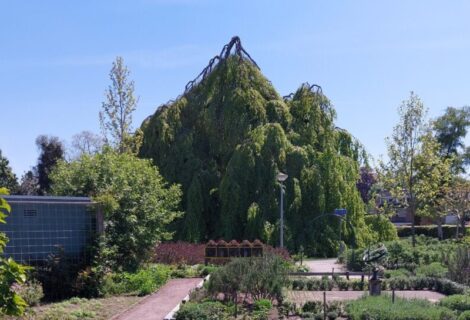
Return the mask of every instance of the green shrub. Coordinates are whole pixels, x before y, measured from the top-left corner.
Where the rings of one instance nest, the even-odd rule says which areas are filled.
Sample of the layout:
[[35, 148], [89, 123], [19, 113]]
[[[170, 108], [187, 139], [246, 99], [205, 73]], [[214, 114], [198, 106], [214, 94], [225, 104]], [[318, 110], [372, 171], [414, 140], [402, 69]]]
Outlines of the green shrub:
[[388, 279], [390, 278], [408, 276], [410, 275], [410, 272], [407, 270], [403, 268], [399, 269], [391, 270], [386, 270], [384, 273], [384, 277]]
[[338, 313], [334, 312], [335, 311], [331, 311], [327, 313], [327, 318], [330, 320], [334, 320], [338, 317]]
[[[438, 230], [436, 225], [431, 225], [429, 226], [415, 226], [415, 231], [416, 235], [421, 235], [434, 238], [438, 238]], [[450, 239], [455, 237], [456, 233], [456, 225], [443, 225], [442, 227], [443, 235], [444, 239]], [[397, 231], [398, 237], [402, 238], [406, 237], [410, 237], [412, 231], [410, 226], [398, 226]]]
[[449, 259], [450, 260], [448, 265], [449, 271], [449, 275], [450, 279], [465, 285], [470, 285], [470, 249], [468, 245], [464, 246], [457, 247]]
[[395, 299], [395, 303], [393, 304], [389, 295], [381, 295], [383, 296], [373, 297], [369, 296], [347, 303], [346, 310], [350, 319], [355, 320], [373, 319], [388, 320], [439, 320], [448, 319], [446, 320], [456, 319], [455, 314], [450, 310], [441, 306], [437, 306], [425, 300], [409, 300], [398, 298]]
[[452, 310], [463, 311], [470, 311], [470, 296], [468, 295], [452, 295], [446, 297], [441, 300], [439, 304], [442, 306]]
[[346, 291], [349, 289], [350, 284], [348, 280], [346, 280], [339, 278], [336, 282], [339, 289], [339, 290]]
[[440, 278], [444, 277], [447, 273], [447, 268], [443, 266], [440, 262], [432, 262], [432, 263], [419, 266], [416, 270], [416, 274], [419, 276], [431, 277]]
[[205, 277], [210, 274], [216, 271], [219, 267], [214, 265], [199, 265], [197, 270], [198, 270], [200, 276]]
[[354, 279], [356, 280], [352, 280], [351, 283], [352, 290], [356, 291], [360, 291], [364, 290], [365, 284], [365, 282], [363, 282], [360, 280]]
[[223, 319], [228, 316], [228, 308], [223, 304], [219, 302], [215, 302], [209, 301], [210, 302], [196, 303], [188, 302], [182, 305], [178, 312], [176, 313], [175, 318], [177, 320], [214, 320]]
[[114, 273], [106, 275], [103, 281], [102, 290], [105, 295], [114, 295], [128, 293], [135, 293], [139, 295], [146, 295], [152, 293], [165, 283], [169, 278], [172, 270], [170, 266], [159, 264], [157, 265], [151, 265], [140, 270], [136, 273]]
[[15, 292], [29, 305], [27, 306], [34, 306], [38, 305], [40, 301], [44, 296], [43, 289], [41, 283], [38, 281], [33, 279], [33, 280], [27, 282], [23, 284], [19, 285], [15, 288]]
[[256, 300], [254, 303], [254, 310], [259, 311], [268, 311], [272, 309], [272, 304], [270, 300], [266, 299], [259, 299], [261, 300]]
[[307, 290], [312, 291], [316, 291], [320, 289], [322, 280], [318, 279], [311, 279], [306, 282], [307, 287]]
[[292, 281], [292, 286], [293, 290], [303, 290], [306, 284], [302, 279], [296, 279]]
[[307, 301], [303, 306], [302, 308], [302, 312], [309, 312], [314, 314], [319, 313], [321, 313], [323, 310], [322, 302], [320, 301]]
[[459, 315], [458, 320], [470, 320], [470, 311], [465, 311], [463, 312]]

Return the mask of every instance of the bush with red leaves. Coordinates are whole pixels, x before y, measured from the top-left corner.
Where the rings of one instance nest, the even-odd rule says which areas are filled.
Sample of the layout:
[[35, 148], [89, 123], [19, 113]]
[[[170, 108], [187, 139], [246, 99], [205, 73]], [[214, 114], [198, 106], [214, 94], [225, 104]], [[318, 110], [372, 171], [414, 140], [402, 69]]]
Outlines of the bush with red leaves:
[[154, 262], [158, 263], [171, 264], [186, 264], [191, 265], [204, 263], [205, 249], [205, 244], [197, 244], [179, 241], [175, 243], [162, 243], [156, 246], [154, 258]]
[[269, 245], [265, 245], [264, 247], [264, 251], [268, 253], [271, 253], [280, 257], [287, 261], [291, 261], [291, 258], [289, 252], [286, 248], [279, 248], [277, 247], [275, 248]]

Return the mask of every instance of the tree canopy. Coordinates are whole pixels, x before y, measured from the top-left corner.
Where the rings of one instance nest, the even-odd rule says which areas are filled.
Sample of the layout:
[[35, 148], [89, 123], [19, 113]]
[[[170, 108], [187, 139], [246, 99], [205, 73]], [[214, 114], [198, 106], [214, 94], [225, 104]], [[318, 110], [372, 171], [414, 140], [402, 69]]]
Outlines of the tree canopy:
[[83, 154], [78, 160], [68, 163], [64, 161], [59, 162], [51, 176], [53, 183], [53, 193], [58, 195], [91, 196], [105, 214], [105, 225], [102, 254], [107, 264], [114, 269], [134, 270], [143, 262], [147, 260], [156, 242], [170, 238], [171, 234], [166, 227], [180, 214], [178, 210], [181, 194], [179, 186], [167, 184], [149, 160], [140, 159], [129, 153], [120, 154], [108, 148], [102, 153], [94, 155]]
[[[184, 193], [183, 206], [187, 214], [176, 226], [179, 238], [195, 241], [204, 241], [210, 238], [258, 238], [277, 244], [279, 213], [278, 201], [279, 187], [275, 177], [280, 170], [290, 175], [286, 182], [286, 241], [289, 248], [297, 249], [302, 243], [310, 254], [331, 255], [338, 247], [337, 237], [339, 222], [335, 217], [314, 218], [338, 208], [347, 208], [347, 218], [357, 230], [357, 242], [362, 243], [371, 237], [364, 220], [364, 204], [356, 187], [362, 151], [359, 143], [346, 131], [334, 126], [335, 111], [328, 99], [317, 85], [302, 84], [296, 92], [284, 98], [279, 95], [241, 45], [238, 38], [233, 38], [218, 56], [214, 57], [198, 78], [188, 84], [183, 95], [157, 109], [154, 115], [145, 120], [142, 126], [144, 134], [140, 156], [152, 159], [167, 180], [181, 184]], [[353, 243], [352, 234], [344, 223], [346, 242]]]

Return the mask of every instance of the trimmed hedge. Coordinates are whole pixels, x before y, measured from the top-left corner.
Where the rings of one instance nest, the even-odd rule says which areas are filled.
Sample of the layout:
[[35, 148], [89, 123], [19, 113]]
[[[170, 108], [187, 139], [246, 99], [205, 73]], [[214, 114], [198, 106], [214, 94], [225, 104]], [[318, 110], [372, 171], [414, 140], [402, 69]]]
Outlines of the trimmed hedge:
[[[436, 225], [428, 225], [424, 226], [415, 226], [416, 235], [424, 235], [429, 237], [438, 238], [438, 229]], [[443, 238], [446, 239], [455, 238], [457, 230], [455, 225], [442, 225], [443, 234]], [[397, 231], [398, 237], [402, 238], [406, 237], [410, 237], [412, 234], [411, 226], [398, 226]], [[470, 234], [470, 227], [466, 227], [466, 234]]]
[[389, 320], [431, 320], [456, 319], [457, 317], [453, 311], [444, 307], [438, 306], [424, 300], [409, 300], [396, 297], [394, 305], [389, 295], [382, 295], [377, 297], [368, 296], [348, 303], [346, 309], [349, 319], [356, 320], [372, 319]]

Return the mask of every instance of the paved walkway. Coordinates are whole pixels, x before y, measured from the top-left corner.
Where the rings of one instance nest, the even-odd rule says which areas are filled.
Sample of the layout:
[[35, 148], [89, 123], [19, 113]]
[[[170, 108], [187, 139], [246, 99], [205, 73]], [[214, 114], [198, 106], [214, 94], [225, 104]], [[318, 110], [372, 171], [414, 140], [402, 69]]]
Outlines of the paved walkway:
[[[421, 291], [395, 291], [396, 296], [409, 299], [425, 299], [432, 302], [437, 302], [445, 296], [445, 295], [432, 291], [423, 290]], [[317, 300], [323, 300], [323, 291], [289, 291], [286, 298], [290, 301], [294, 301], [298, 304], [303, 304], [308, 301]], [[364, 295], [369, 293], [362, 291], [326, 291], [326, 301], [341, 301], [354, 300], [358, 299]], [[390, 294], [391, 296], [391, 291], [382, 291], [382, 294]]]
[[332, 272], [333, 268], [335, 272], [342, 272], [346, 271], [345, 267], [341, 264], [338, 264], [336, 258], [330, 258], [332, 259], [327, 259], [307, 260], [303, 261], [303, 264], [308, 267], [311, 272]]
[[193, 289], [204, 279], [198, 278], [192, 278], [190, 279], [172, 279], [155, 293], [149, 296], [130, 309], [113, 319], [114, 320], [161, 320], [181, 302], [189, 293]]

